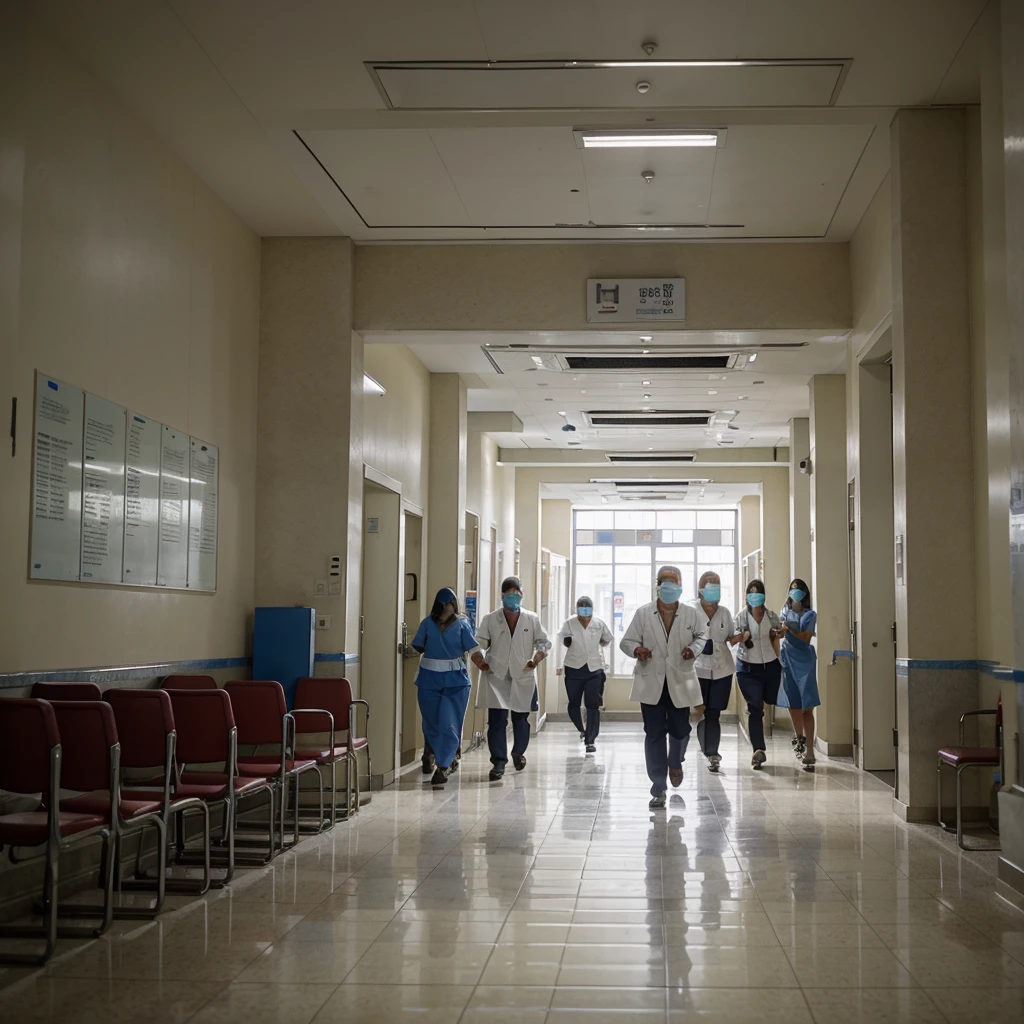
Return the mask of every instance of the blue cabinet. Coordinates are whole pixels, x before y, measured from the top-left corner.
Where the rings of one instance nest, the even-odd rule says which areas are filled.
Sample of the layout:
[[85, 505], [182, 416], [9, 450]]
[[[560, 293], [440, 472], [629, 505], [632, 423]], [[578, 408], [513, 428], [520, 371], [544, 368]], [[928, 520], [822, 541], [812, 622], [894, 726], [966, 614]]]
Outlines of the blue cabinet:
[[288, 708], [292, 707], [297, 679], [313, 676], [315, 644], [315, 609], [300, 607], [263, 607], [255, 608], [252, 675], [254, 679], [275, 680], [280, 682], [285, 692]]

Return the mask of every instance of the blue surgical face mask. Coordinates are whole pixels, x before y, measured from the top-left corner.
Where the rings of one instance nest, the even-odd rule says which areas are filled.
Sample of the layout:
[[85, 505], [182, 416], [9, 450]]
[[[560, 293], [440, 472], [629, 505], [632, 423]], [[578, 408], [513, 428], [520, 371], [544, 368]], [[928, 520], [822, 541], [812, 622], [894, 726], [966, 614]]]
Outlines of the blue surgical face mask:
[[721, 596], [721, 589], [720, 584], [712, 584], [710, 583], [705, 585], [700, 594], [706, 602], [710, 604], [719, 603]]
[[593, 614], [593, 608], [588, 606], [578, 606], [577, 611], [577, 615], [582, 618], [590, 618]]
[[664, 604], [673, 604], [679, 601], [682, 594], [682, 586], [671, 582], [663, 582], [658, 585], [658, 595]]
[[751, 592], [746, 595], [747, 603], [752, 607], [761, 607], [765, 605], [766, 596], [758, 592]]
[[802, 602], [807, 595], [806, 592], [798, 588], [795, 588], [789, 591], [789, 598], [796, 603]]
[[505, 609], [515, 612], [519, 610], [522, 599], [522, 595], [515, 592], [508, 592], [502, 595], [502, 604]]

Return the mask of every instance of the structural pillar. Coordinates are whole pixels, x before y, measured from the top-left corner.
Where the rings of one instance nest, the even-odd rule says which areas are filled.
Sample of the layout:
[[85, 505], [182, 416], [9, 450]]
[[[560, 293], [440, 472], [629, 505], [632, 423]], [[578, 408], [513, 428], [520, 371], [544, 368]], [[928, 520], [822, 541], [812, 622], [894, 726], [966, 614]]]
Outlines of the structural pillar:
[[799, 463], [809, 458], [811, 448], [810, 431], [810, 422], [808, 418], [792, 418], [789, 423], [790, 541], [790, 578], [800, 578], [808, 580], [812, 572], [811, 553], [811, 480], [808, 474], [801, 472]]
[[[965, 113], [960, 109], [900, 109], [891, 125], [893, 324], [893, 454], [897, 659], [897, 708], [899, 795], [896, 810], [911, 820], [935, 820], [935, 750], [957, 741], [959, 715], [977, 705], [972, 413], [970, 399], [971, 366], [968, 267]], [[936, 613], [938, 595], [955, 595], [955, 621]]]
[[467, 468], [467, 390], [458, 373], [431, 373], [430, 442], [430, 477], [428, 501], [428, 546], [427, 555], [428, 603], [432, 603], [434, 594], [443, 587], [453, 587], [464, 606], [465, 594], [465, 535]]
[[[358, 687], [362, 482], [362, 339], [352, 331], [353, 245], [348, 238], [267, 238], [262, 241], [257, 446], [255, 603], [259, 605], [307, 605], [331, 617], [332, 628], [316, 632], [317, 668], [325, 674], [345, 675]], [[325, 596], [316, 594], [317, 581], [328, 581], [329, 560], [340, 555], [345, 576]]]

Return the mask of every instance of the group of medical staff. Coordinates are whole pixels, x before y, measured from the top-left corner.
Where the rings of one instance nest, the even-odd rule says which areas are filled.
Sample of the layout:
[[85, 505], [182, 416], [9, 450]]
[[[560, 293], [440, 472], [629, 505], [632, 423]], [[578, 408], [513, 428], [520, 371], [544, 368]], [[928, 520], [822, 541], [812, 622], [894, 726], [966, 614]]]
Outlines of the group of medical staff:
[[[806, 770], [814, 770], [814, 709], [820, 704], [813, 644], [816, 618], [808, 585], [801, 579], [792, 579], [785, 604], [778, 613], [767, 608], [764, 583], [755, 579], [746, 586], [744, 607], [735, 615], [721, 603], [721, 578], [711, 570], [700, 577], [697, 600], [683, 603], [681, 569], [665, 564], [656, 572], [656, 600], [638, 607], [618, 646], [635, 662], [630, 700], [640, 703], [644, 727], [646, 768], [651, 784], [650, 808], [665, 807], [668, 785], [682, 785], [683, 767], [694, 718], [698, 741], [710, 772], [720, 772], [721, 714], [729, 705], [733, 676], [746, 703], [753, 769], [760, 769], [767, 759], [763, 718], [766, 704], [787, 708], [793, 721], [795, 755]], [[487, 736], [491, 765], [489, 781], [501, 780], [508, 762], [507, 732], [510, 714], [513, 737], [511, 760], [516, 772], [524, 771], [530, 735], [529, 713], [538, 707], [536, 669], [553, 648], [537, 613], [522, 607], [522, 582], [513, 575], [502, 582], [500, 607], [482, 618], [476, 631], [460, 613], [457, 596], [449, 587], [438, 591], [430, 615], [421, 622], [411, 646], [421, 655], [417, 684], [425, 741], [424, 771], [433, 769], [432, 784], [441, 787], [458, 767], [463, 725], [471, 690], [465, 655], [481, 670], [477, 706], [488, 710]], [[614, 641], [610, 628], [594, 614], [593, 600], [582, 595], [557, 636], [565, 652], [562, 668], [569, 714], [587, 754], [596, 752], [606, 675], [605, 649]]]

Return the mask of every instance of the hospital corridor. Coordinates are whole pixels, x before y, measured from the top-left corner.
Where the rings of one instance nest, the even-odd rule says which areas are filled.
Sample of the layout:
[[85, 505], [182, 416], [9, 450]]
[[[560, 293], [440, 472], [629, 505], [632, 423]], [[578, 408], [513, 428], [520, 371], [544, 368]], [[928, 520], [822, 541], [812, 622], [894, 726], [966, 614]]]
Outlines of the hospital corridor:
[[0, 5], [0, 884], [0, 1024], [697, 1024], [1023, 1024], [1024, 979], [1024, 0], [89, 0], [10, 0]]

